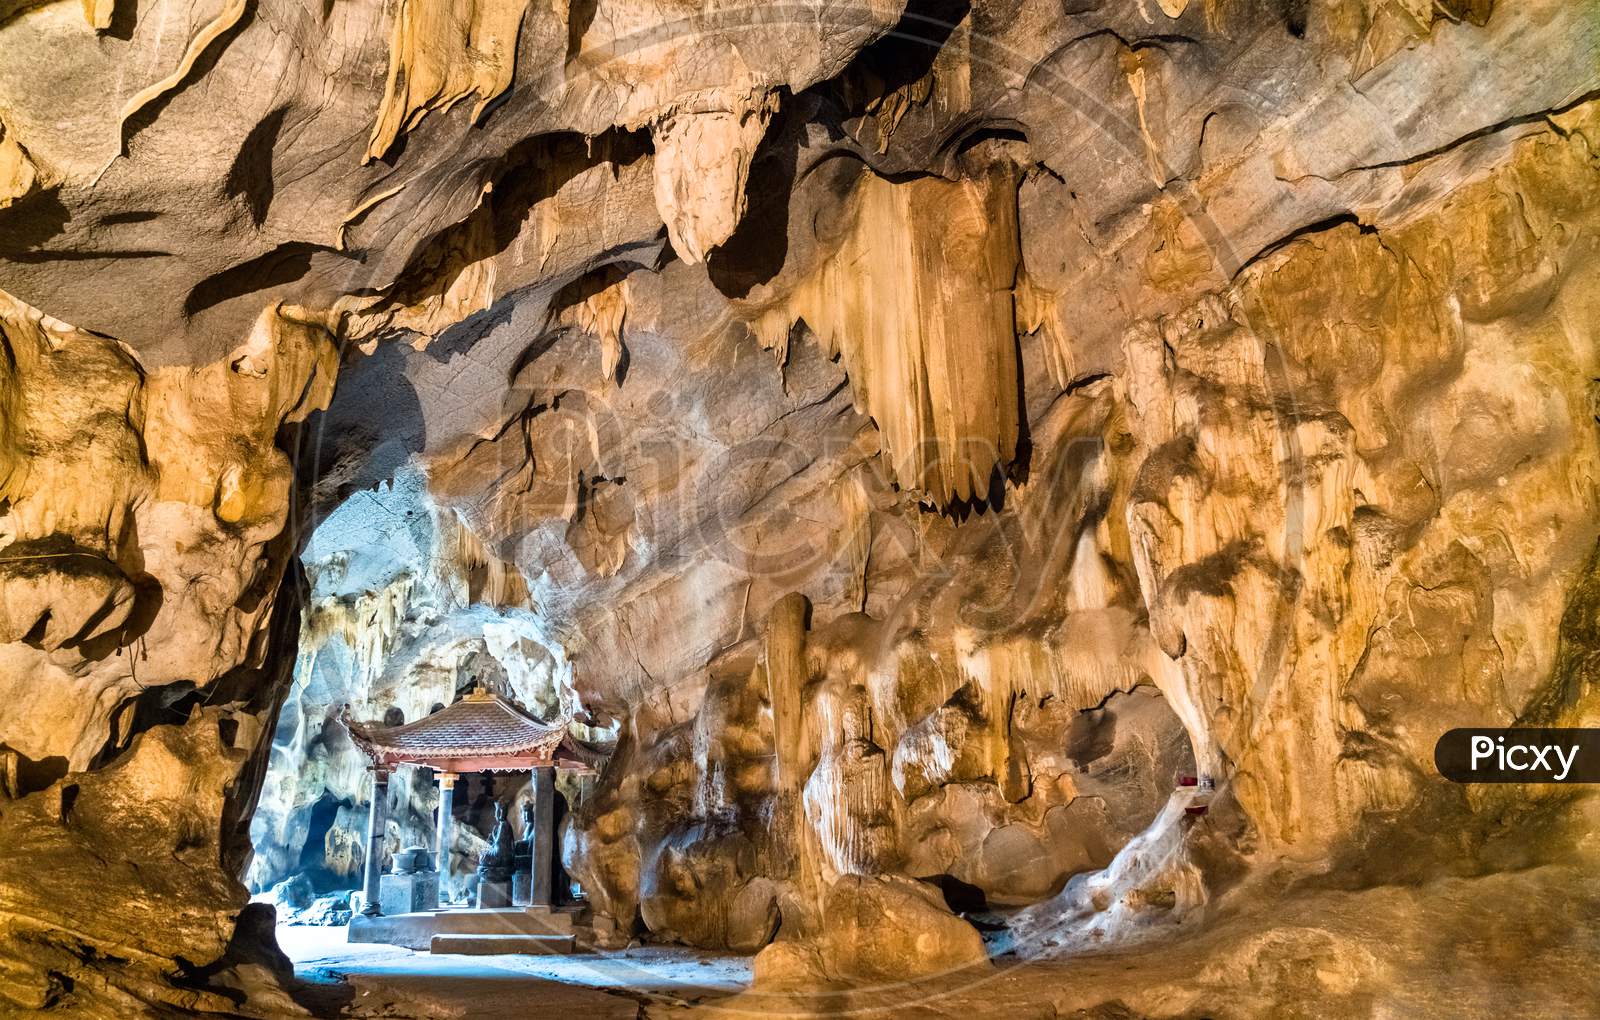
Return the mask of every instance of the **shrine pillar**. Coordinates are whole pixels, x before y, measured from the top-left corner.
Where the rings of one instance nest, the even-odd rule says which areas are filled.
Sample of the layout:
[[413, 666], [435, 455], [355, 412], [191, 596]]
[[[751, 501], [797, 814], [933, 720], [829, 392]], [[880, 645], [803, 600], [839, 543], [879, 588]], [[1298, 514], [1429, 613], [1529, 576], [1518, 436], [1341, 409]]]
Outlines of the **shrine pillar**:
[[380, 915], [380, 880], [382, 872], [382, 858], [386, 829], [388, 772], [378, 767], [371, 769], [373, 784], [369, 814], [364, 879], [364, 896], [365, 902], [362, 913], [368, 916]]
[[547, 908], [553, 905], [554, 804], [555, 766], [541, 766], [533, 768], [532, 787], [534, 811], [534, 831], [529, 834], [530, 862], [529, 906]]
[[435, 770], [440, 793], [436, 835], [436, 868], [439, 879], [439, 905], [445, 905], [449, 900], [449, 878], [450, 854], [453, 841], [453, 813], [454, 789], [458, 774], [453, 772]]

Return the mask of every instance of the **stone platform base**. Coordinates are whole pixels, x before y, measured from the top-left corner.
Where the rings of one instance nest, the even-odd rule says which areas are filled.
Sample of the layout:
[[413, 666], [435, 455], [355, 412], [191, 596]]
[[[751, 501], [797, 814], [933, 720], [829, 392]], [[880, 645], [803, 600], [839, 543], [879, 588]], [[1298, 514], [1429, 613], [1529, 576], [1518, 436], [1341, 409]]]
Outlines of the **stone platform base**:
[[512, 891], [512, 883], [508, 880], [482, 879], [478, 886], [478, 908], [494, 908], [509, 907], [513, 906]]
[[524, 935], [504, 934], [482, 935], [441, 935], [433, 936], [430, 952], [438, 954], [479, 955], [518, 954], [525, 955], [569, 955], [573, 949], [573, 935]]
[[[522, 908], [482, 908], [478, 909], [448, 909], [391, 915], [353, 916], [348, 929], [348, 941], [354, 943], [383, 943], [421, 951], [432, 951], [435, 936], [520, 936], [555, 937], [541, 952], [572, 952], [574, 917], [572, 911]], [[505, 952], [527, 952], [527, 949], [506, 949]], [[467, 950], [445, 949], [444, 953]], [[562, 943], [565, 948], [553, 948]]]

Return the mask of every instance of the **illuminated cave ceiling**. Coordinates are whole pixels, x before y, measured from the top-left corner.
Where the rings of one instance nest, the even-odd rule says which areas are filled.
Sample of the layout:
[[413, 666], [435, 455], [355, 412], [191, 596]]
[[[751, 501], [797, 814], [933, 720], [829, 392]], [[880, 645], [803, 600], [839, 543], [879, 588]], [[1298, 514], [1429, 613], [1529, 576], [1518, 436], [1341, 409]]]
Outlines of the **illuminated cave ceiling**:
[[[1104, 993], [1159, 1017], [1241, 1001], [1241, 1016], [1277, 1017], [1311, 1002], [1340, 1017], [1447, 965], [1425, 931], [1463, 923], [1456, 892], [1364, 906], [1390, 945], [1367, 946], [1337, 902], [1302, 924], [1250, 913], [1321, 871], [1321, 891], [1475, 875], [1531, 910], [1593, 912], [1594, 799], [1461, 795], [1432, 772], [1433, 739], [1450, 725], [1594, 721], [1595, 419], [1600, 13], [1591, 2], [1337, 0], [730, 4], [370, 2], [0, 3], [0, 849], [0, 1007], [97, 1016], [279, 1005], [237, 933], [257, 797], [280, 707], [299, 704], [297, 628], [396, 666], [340, 673], [356, 697], [378, 705], [429, 660], [406, 635], [511, 626], [530, 663], [517, 684], [620, 734], [614, 765], [568, 831], [567, 864], [615, 930], [753, 951], [763, 987], [883, 980], [972, 962], [983, 948], [923, 877], [1027, 908], [1017, 937], [1073, 944], [1193, 925], [1216, 933], [1209, 970]], [[1448, 957], [1469, 985], [1526, 959], [1550, 1016], [1581, 1013], [1585, 981], [1552, 930]], [[1161, 809], [1189, 757], [1221, 787], [1205, 823]], [[1103, 867], [1141, 829], [1147, 850], [1087, 893], [1066, 878]]]

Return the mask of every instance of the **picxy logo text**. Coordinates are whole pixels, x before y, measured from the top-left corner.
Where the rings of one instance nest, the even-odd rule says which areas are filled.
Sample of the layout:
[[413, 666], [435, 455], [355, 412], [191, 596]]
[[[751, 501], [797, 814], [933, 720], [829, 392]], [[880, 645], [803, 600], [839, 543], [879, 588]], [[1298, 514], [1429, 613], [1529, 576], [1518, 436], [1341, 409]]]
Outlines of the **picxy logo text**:
[[1600, 783], [1600, 729], [1574, 728], [1459, 728], [1446, 732], [1435, 746], [1435, 764], [1442, 776], [1457, 783]]

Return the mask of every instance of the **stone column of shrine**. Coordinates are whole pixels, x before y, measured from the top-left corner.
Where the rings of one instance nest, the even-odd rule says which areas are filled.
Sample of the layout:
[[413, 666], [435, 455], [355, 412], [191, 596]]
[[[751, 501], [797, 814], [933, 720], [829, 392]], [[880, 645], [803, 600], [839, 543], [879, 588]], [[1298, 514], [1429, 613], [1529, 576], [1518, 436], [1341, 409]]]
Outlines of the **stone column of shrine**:
[[454, 788], [458, 775], [452, 772], [436, 771], [440, 794], [437, 824], [437, 859], [436, 866], [439, 878], [439, 905], [446, 905], [449, 901], [449, 881], [450, 851], [453, 839], [453, 812]]
[[554, 825], [553, 820], [555, 773], [554, 765], [533, 768], [532, 789], [534, 808], [534, 832], [530, 834], [530, 863], [529, 906], [548, 908], [553, 904], [553, 853]]
[[380, 915], [380, 881], [382, 870], [381, 861], [386, 831], [388, 773], [380, 768], [372, 769], [373, 785], [369, 816], [365, 869], [364, 894], [365, 902], [362, 913], [368, 916]]

